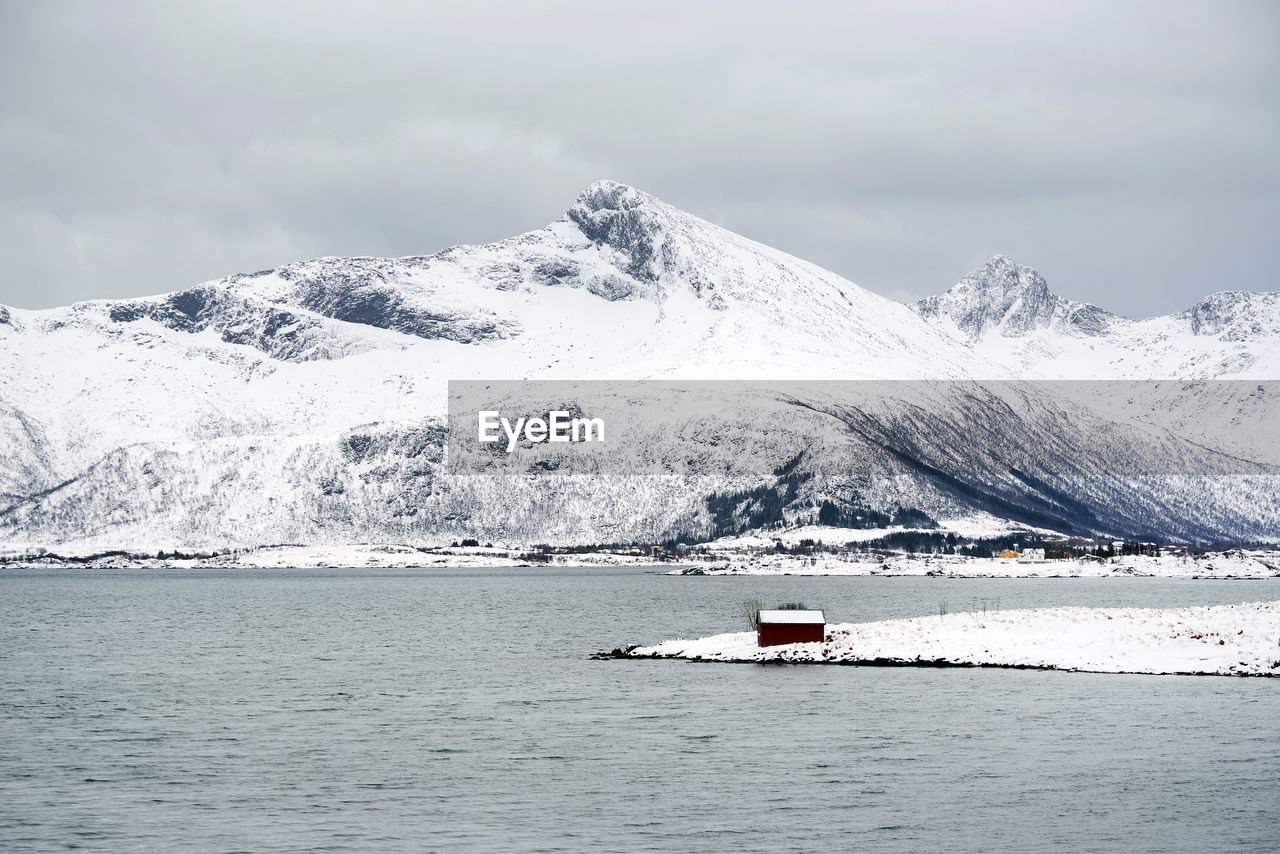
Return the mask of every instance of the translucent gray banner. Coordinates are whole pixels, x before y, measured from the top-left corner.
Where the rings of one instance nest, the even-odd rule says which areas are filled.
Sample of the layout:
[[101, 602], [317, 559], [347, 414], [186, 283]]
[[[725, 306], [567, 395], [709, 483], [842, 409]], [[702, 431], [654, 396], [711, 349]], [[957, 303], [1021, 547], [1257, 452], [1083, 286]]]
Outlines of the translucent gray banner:
[[776, 476], [802, 464], [806, 471], [972, 478], [1211, 476], [1280, 474], [1280, 382], [1236, 381], [731, 381], [450, 381], [448, 471], [460, 475], [585, 475]]

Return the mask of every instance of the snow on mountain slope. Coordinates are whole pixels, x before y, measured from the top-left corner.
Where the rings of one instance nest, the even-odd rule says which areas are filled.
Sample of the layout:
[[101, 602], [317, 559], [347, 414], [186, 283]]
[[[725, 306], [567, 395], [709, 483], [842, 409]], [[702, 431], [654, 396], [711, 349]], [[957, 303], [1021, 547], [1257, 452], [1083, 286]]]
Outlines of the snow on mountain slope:
[[[164, 547], [480, 536], [529, 542], [658, 539], [675, 532], [712, 530], [709, 496], [749, 491], [734, 513], [746, 516], [759, 488], [785, 495], [792, 516], [828, 495], [892, 508], [897, 502], [952, 516], [978, 512], [1016, 513], [1077, 526], [1106, 523], [1120, 530], [1176, 529], [1188, 536], [1251, 535], [1280, 523], [1253, 509], [1267, 484], [1212, 497], [1217, 513], [1203, 512], [1204, 488], [1183, 485], [1125, 502], [1123, 481], [1071, 463], [1088, 446], [1088, 435], [1052, 436], [1052, 420], [1025, 427], [1005, 410], [968, 412], [990, 435], [1027, 430], [990, 447], [967, 448], [961, 422], [907, 415], [948, 439], [930, 456], [901, 442], [899, 421], [858, 416], [838, 400], [741, 408], [731, 427], [772, 433], [780, 467], [824, 430], [834, 436], [833, 449], [785, 484], [745, 478], [740, 444], [715, 441], [729, 422], [706, 425], [700, 478], [453, 478], [443, 468], [447, 379], [962, 379], [1033, 375], [1035, 365], [982, 349], [990, 341], [1030, 341], [1043, 330], [1074, 341], [1124, 321], [1060, 301], [1023, 269], [997, 264], [998, 287], [974, 282], [967, 302], [984, 310], [916, 312], [805, 262], [733, 234], [625, 185], [603, 180], [586, 189], [560, 221], [508, 240], [403, 259], [325, 258], [227, 278], [166, 295], [38, 311], [0, 310], [0, 539]], [[1201, 330], [1207, 355], [1258, 350], [1247, 309], [1214, 304], [1182, 321]], [[998, 469], [1015, 450], [1041, 466], [1086, 478], [1077, 497]], [[949, 460], [991, 469], [952, 483], [925, 466]], [[1146, 374], [1136, 360], [1113, 369]], [[980, 334], [971, 341], [951, 315]], [[1174, 444], [1169, 454], [1200, 453]]]
[[520, 489], [450, 480], [440, 473], [446, 380], [467, 378], [820, 377], [964, 376], [968, 365], [964, 347], [931, 329], [908, 309], [800, 260], [732, 234], [625, 185], [602, 181], [588, 187], [563, 218], [543, 229], [488, 245], [456, 247], [433, 255], [400, 259], [326, 258], [224, 279], [155, 298], [89, 302], [47, 311], [6, 311], [0, 331], [0, 490], [0, 532], [23, 540], [180, 543], [364, 536], [370, 531], [520, 528], [525, 507], [499, 511], [500, 498], [528, 493], [527, 502], [558, 502], [561, 520], [539, 515], [528, 536], [586, 537], [656, 535], [682, 517], [702, 512], [700, 495], [671, 483], [644, 490], [543, 483]]
[[399, 331], [429, 341], [489, 344], [470, 352], [464, 362], [475, 367], [474, 376], [544, 376], [546, 372], [567, 376], [735, 378], [739, 377], [886, 377], [961, 376], [966, 362], [959, 347], [922, 324], [905, 306], [874, 294], [813, 265], [728, 232], [625, 185], [601, 180], [587, 189], [561, 219], [546, 228], [488, 245], [455, 247], [431, 256], [400, 259], [322, 259], [227, 281], [228, 289], [273, 303], [304, 308], [335, 319]]
[[[212, 436], [327, 434], [358, 423], [413, 420], [443, 415], [445, 380], [468, 378], [804, 377], [819, 378], [962, 376], [967, 364], [963, 348], [932, 331], [906, 308], [811, 265], [727, 232], [624, 185], [600, 181], [584, 192], [564, 218], [544, 229], [489, 245], [456, 247], [428, 257], [397, 259], [322, 259], [225, 279], [157, 298], [93, 302], [41, 312], [13, 311], [0, 329], [0, 400], [48, 433], [50, 481], [71, 476], [113, 449], [157, 439], [200, 443]], [[15, 413], [8, 429], [15, 437], [29, 432]]]
[[1280, 293], [1223, 292], [1212, 295], [1182, 313], [1134, 321], [1085, 303], [1068, 300], [1052, 292], [1039, 272], [998, 255], [943, 294], [914, 302], [913, 309], [936, 327], [970, 344], [978, 361], [998, 364], [1024, 379], [1272, 379], [1280, 376]]
[[[1164, 381], [1157, 383], [1095, 383], [1057, 386], [1060, 393], [1119, 419], [1131, 419], [1164, 428], [1210, 447], [1274, 463], [1280, 460], [1275, 424], [1280, 423], [1280, 401], [1260, 384], [1255, 391], [1242, 381], [1280, 379], [1280, 294], [1236, 292], [1215, 293], [1184, 312], [1134, 321], [1054, 294], [1040, 273], [998, 255], [945, 293], [915, 302], [913, 309], [936, 327], [968, 343], [979, 363], [996, 364], [1023, 379]], [[1220, 428], [1229, 421], [1238, 428], [1228, 437]], [[1209, 383], [1205, 380], [1237, 380], [1239, 384]]]

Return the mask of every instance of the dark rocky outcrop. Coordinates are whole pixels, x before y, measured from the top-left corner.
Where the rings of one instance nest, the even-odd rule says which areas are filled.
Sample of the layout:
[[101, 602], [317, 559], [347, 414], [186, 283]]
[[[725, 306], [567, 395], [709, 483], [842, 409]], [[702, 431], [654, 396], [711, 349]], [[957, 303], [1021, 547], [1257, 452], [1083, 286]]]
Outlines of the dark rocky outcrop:
[[220, 285], [204, 285], [172, 294], [160, 301], [138, 301], [115, 303], [108, 310], [109, 319], [118, 323], [130, 323], [148, 318], [176, 331], [194, 333], [212, 329], [227, 343], [251, 346], [272, 357], [284, 361], [304, 361], [341, 358], [347, 352], [315, 318], [292, 312], [287, 308], [240, 296]]

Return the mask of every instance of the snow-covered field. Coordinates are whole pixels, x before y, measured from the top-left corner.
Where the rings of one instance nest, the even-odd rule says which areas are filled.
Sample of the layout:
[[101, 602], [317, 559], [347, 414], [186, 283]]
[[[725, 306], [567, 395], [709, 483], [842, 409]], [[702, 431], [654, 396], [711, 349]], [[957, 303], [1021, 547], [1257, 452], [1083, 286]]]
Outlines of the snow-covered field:
[[98, 568], [176, 568], [180, 569], [225, 568], [299, 569], [314, 568], [443, 568], [545, 566], [623, 566], [652, 565], [652, 559], [642, 555], [620, 554], [602, 551], [548, 556], [546, 560], [531, 558], [524, 549], [495, 546], [465, 547], [423, 547], [388, 543], [384, 544], [285, 545], [233, 550], [223, 553], [189, 556], [126, 554], [95, 554], [91, 549], [79, 548], [53, 550], [54, 557], [0, 552], [8, 567], [88, 566]]
[[1038, 563], [1023, 563], [1015, 559], [979, 558], [950, 555], [919, 555], [897, 554], [885, 557], [862, 553], [802, 555], [780, 554], [725, 554], [712, 563], [676, 566], [670, 574], [742, 575], [856, 575], [982, 577], [1083, 577], [1267, 578], [1280, 576], [1280, 552], [1261, 550], [1231, 550], [1200, 555], [1129, 556], [1101, 559], [1050, 560]]
[[988, 513], [973, 513], [964, 516], [938, 519], [938, 529], [907, 528], [899, 526], [858, 529], [823, 525], [800, 525], [774, 530], [757, 530], [738, 535], [721, 537], [709, 545], [712, 549], [730, 551], [740, 548], [763, 548], [781, 542], [788, 547], [794, 547], [806, 540], [828, 545], [841, 545], [851, 542], [863, 542], [881, 538], [894, 533], [912, 532], [919, 533], [954, 533], [965, 539], [992, 537], [1014, 534], [1052, 538], [1062, 538], [1066, 535], [1054, 530], [1015, 523]]
[[56, 558], [0, 548], [0, 558], [10, 567], [33, 566], [85, 565], [106, 568], [204, 568], [227, 567], [260, 568], [429, 568], [504, 567], [539, 565], [565, 567], [653, 566], [673, 575], [799, 575], [992, 577], [1001, 578], [1068, 577], [1095, 578], [1126, 577], [1164, 577], [1222, 579], [1280, 578], [1280, 551], [1259, 549], [1212, 552], [1197, 556], [1129, 556], [1098, 560], [1070, 560], [1023, 563], [1016, 560], [937, 555], [822, 554], [811, 556], [791, 554], [738, 553], [718, 547], [703, 555], [691, 554], [657, 563], [649, 554], [601, 550], [567, 554], [534, 554], [522, 547], [501, 544], [473, 547], [386, 544], [280, 545], [187, 557], [126, 554], [95, 555], [90, 548], [55, 549]]
[[560, 566], [602, 566], [641, 565], [650, 562], [639, 556], [619, 555], [607, 552], [594, 552], [577, 555], [556, 555], [544, 564], [529, 559], [522, 550], [493, 547], [468, 547], [420, 549], [402, 545], [347, 545], [330, 547], [284, 546], [243, 552], [230, 558], [213, 559], [209, 562], [227, 566], [253, 568], [332, 567], [355, 568], [440, 568], [505, 567], [539, 565]]
[[672, 640], [626, 651], [628, 657], [678, 658], [702, 661], [1020, 667], [1111, 673], [1185, 674], [1253, 676], [1280, 676], [1280, 602], [1153, 609], [1058, 607], [979, 613], [958, 613], [857, 624], [828, 625], [825, 642], [758, 648], [754, 632], [729, 633], [693, 640]]

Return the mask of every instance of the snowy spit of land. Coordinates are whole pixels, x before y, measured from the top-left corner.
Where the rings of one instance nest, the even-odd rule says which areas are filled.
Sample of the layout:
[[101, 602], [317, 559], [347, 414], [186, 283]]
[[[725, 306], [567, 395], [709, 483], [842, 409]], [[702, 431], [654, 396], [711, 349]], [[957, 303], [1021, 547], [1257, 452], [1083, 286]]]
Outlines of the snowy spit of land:
[[616, 652], [617, 657], [681, 659], [712, 662], [799, 663], [889, 666], [981, 666], [1114, 673], [1251, 676], [1280, 676], [1280, 601], [1243, 604], [1150, 609], [1066, 607], [946, 614], [855, 624], [828, 625], [824, 642], [758, 647], [755, 632], [728, 633], [692, 640], [678, 639]]

